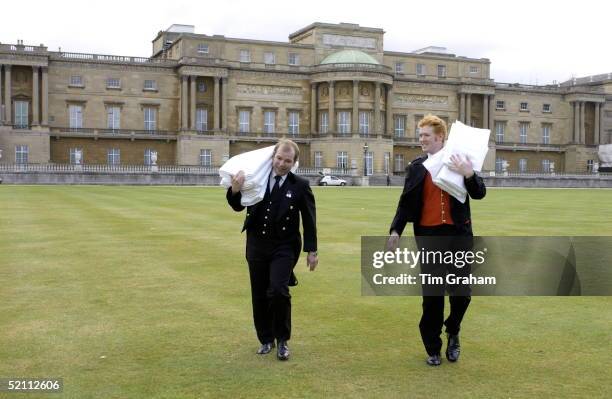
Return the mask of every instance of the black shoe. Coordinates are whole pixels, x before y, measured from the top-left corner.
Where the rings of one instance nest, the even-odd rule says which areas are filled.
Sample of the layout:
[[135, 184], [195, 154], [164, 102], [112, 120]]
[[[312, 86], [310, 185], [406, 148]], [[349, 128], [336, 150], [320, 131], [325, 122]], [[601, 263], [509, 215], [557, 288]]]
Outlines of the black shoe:
[[457, 333], [456, 335], [448, 334], [448, 340], [446, 352], [446, 358], [451, 362], [456, 362], [460, 355], [460, 347], [459, 336]]
[[290, 352], [286, 341], [278, 341], [277, 358], [282, 361], [288, 360], [290, 356]]
[[439, 366], [441, 363], [441, 358], [439, 354], [435, 354], [435, 355], [429, 355], [426, 361], [428, 365], [433, 366]]
[[275, 346], [274, 342], [269, 342], [271, 343], [266, 343], [262, 344], [260, 348], [258, 349], [257, 354], [262, 355], [270, 353]]

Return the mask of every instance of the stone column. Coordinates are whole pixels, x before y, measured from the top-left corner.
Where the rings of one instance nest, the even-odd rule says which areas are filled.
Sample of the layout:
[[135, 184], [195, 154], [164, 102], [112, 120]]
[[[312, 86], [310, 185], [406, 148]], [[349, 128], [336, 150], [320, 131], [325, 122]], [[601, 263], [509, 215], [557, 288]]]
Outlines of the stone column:
[[190, 85], [189, 90], [190, 94], [189, 109], [190, 120], [189, 127], [192, 131], [196, 130], [196, 82], [197, 76], [190, 76]]
[[600, 141], [600, 103], [595, 103], [594, 128], [594, 145], [599, 145]]
[[353, 87], [352, 110], [352, 130], [353, 134], [359, 134], [359, 80], [353, 80]]
[[374, 134], [377, 136], [381, 135], [380, 128], [380, 105], [381, 87], [381, 83], [376, 81], [375, 86], [374, 107], [373, 130]]
[[469, 126], [471, 126], [471, 95], [472, 94], [468, 93], [466, 95], [466, 117], [465, 124]]
[[490, 130], [494, 130], [494, 120], [495, 104], [495, 100], [494, 95], [490, 95], [488, 101], [489, 99], [489, 116], [488, 125]]
[[465, 122], [465, 93], [461, 93], [460, 96], [459, 118], [459, 121], [464, 122]]
[[488, 114], [489, 109], [488, 104], [489, 96], [485, 94], [483, 96], [483, 104], [482, 108], [483, 110], [483, 114], [482, 127], [485, 129], [489, 129], [489, 112]]
[[11, 126], [12, 122], [12, 118], [11, 95], [11, 65], [5, 65], [4, 67], [5, 87], [5, 94], [4, 92], [5, 99], [5, 111], [6, 123]]
[[580, 131], [579, 124], [579, 103], [575, 100], [573, 103], [574, 113], [573, 111], [574, 120], [573, 139], [573, 143], [578, 143], [579, 141], [579, 129]]
[[222, 84], [221, 89], [222, 87], [222, 104], [221, 108], [222, 112], [222, 116], [221, 120], [222, 124], [222, 128], [227, 132], [229, 132], [228, 126], [227, 126], [228, 104], [228, 78], [223, 78], [221, 82]]
[[311, 98], [310, 121], [310, 125], [311, 135], [316, 134], [317, 132], [317, 83], [311, 83]]
[[39, 119], [39, 66], [33, 66], [32, 83], [33, 81], [32, 88], [32, 125], [37, 126], [40, 124]]
[[181, 92], [181, 130], [188, 130], [188, 83], [187, 85], [188, 76], [184, 75], [180, 78], [182, 79]]
[[335, 119], [335, 103], [334, 105], [335, 99], [335, 82], [330, 80], [329, 84], [328, 101], [329, 99], [328, 114], [329, 112], [328, 119], [328, 132], [336, 132]]
[[394, 128], [393, 123], [393, 110], [392, 106], [393, 100], [393, 86], [389, 85], [387, 88], [386, 111], [386, 132], [388, 136], [392, 137]]
[[580, 140], [580, 144], [585, 144], [585, 102], [580, 101], [580, 106]]
[[213, 100], [214, 126], [214, 130], [219, 130], [220, 126], [220, 114], [219, 110], [220, 100], [220, 78], [218, 77], [214, 77], [214, 91]]
[[48, 91], [49, 93], [48, 86], [48, 67], [42, 67], [41, 95], [42, 99], [42, 120], [41, 122], [42, 126], [48, 126]]

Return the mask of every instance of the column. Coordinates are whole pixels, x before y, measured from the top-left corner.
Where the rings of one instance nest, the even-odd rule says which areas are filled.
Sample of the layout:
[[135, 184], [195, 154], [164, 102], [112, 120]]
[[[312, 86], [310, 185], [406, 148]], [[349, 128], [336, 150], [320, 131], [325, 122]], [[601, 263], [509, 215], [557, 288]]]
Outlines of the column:
[[220, 126], [220, 117], [219, 119], [220, 114], [219, 110], [220, 100], [220, 78], [218, 77], [214, 77], [214, 95], [213, 106], [214, 112], [213, 110], [214, 116], [214, 129], [215, 131], [219, 130]]
[[573, 103], [574, 113], [573, 111], [574, 119], [573, 139], [573, 143], [578, 143], [579, 141], [579, 104], [576, 100]]
[[8, 125], [12, 125], [11, 92], [11, 65], [4, 65], [5, 89], [5, 94], [4, 92], [5, 100], [5, 110], [6, 122]]
[[328, 101], [329, 99], [328, 114], [329, 112], [328, 119], [328, 131], [334, 133], [332, 132], [336, 132], [335, 119], [335, 82], [330, 80], [329, 84]]
[[580, 136], [579, 140], [580, 144], [584, 144], [585, 142], [585, 102], [581, 101], [580, 104]]
[[353, 80], [353, 85], [352, 120], [352, 132], [355, 134], [359, 134], [359, 80]]
[[310, 121], [310, 125], [311, 135], [316, 134], [317, 132], [317, 83], [311, 83], [311, 98]]
[[465, 93], [461, 93], [460, 96], [459, 118], [459, 121], [464, 122], [465, 122]]
[[376, 136], [378, 136], [383, 132], [380, 132], [380, 105], [381, 87], [381, 83], [376, 81], [375, 86], [374, 111], [373, 126], [373, 131]]
[[41, 95], [42, 99], [42, 118], [41, 125], [46, 127], [48, 124], [48, 71], [48, 67], [42, 67]]
[[221, 105], [222, 117], [221, 121], [222, 123], [222, 127], [226, 132], [230, 132], [229, 131], [227, 124], [228, 106], [228, 78], [223, 78], [221, 82], [222, 84], [221, 89], [222, 87], [222, 107]]
[[488, 105], [488, 95], [484, 94], [483, 97], [483, 105], [482, 107], [483, 111], [482, 126], [484, 129], [488, 129], [489, 125], [488, 121], [489, 117], [488, 110], [489, 110]]
[[494, 95], [490, 95], [488, 101], [489, 99], [489, 118], [488, 125], [490, 130], [494, 130], [494, 118], [495, 104], [495, 100]]
[[189, 90], [190, 94], [189, 109], [190, 121], [189, 126], [190, 130], [195, 131], [196, 129], [196, 84], [197, 76], [190, 76], [190, 84]]
[[466, 96], [466, 117], [465, 124], [469, 126], [471, 126], [471, 93], [467, 93]]
[[595, 107], [594, 124], [594, 145], [599, 145], [600, 141], [600, 103], [594, 103]]
[[32, 105], [31, 103], [32, 111], [32, 126], [39, 126], [39, 66], [33, 66], [32, 68], [33, 72], [32, 77]]
[[188, 91], [188, 87], [187, 82], [188, 76], [184, 75], [180, 78], [182, 78], [181, 94], [181, 130], [188, 130], [188, 96], [187, 98]]
[[386, 132], [389, 137], [392, 137], [394, 128], [393, 123], [393, 109], [392, 105], [393, 101], [393, 85], [388, 85], [387, 88], [386, 111]]

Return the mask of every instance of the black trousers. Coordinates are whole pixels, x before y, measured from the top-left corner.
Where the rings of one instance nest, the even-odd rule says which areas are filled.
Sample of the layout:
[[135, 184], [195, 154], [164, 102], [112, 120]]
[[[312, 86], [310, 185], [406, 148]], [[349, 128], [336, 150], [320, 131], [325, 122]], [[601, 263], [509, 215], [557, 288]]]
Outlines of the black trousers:
[[[461, 323], [471, 300], [471, 289], [468, 285], [422, 284], [423, 291], [422, 304], [423, 311], [419, 326], [423, 343], [428, 355], [440, 354], [442, 346], [441, 334], [443, 325], [446, 326], [446, 332], [450, 334], [459, 334]], [[418, 226], [414, 228], [418, 248], [428, 251], [454, 252], [472, 249], [472, 236], [459, 236], [456, 227], [451, 225], [431, 226]], [[437, 277], [445, 278], [448, 273], [452, 273], [458, 276], [467, 275], [472, 271], [469, 263], [460, 268], [440, 262], [432, 256], [429, 260], [421, 261], [421, 273]], [[444, 321], [445, 292], [449, 292], [450, 312], [448, 318]]]
[[252, 233], [247, 233], [247, 241], [246, 256], [249, 268], [251, 287], [253, 315], [254, 323], [258, 339], [262, 343], [269, 343], [278, 340], [289, 340], [291, 335], [291, 296], [289, 290], [289, 282], [300, 252], [301, 241], [299, 237], [290, 239], [274, 239], [262, 237]]

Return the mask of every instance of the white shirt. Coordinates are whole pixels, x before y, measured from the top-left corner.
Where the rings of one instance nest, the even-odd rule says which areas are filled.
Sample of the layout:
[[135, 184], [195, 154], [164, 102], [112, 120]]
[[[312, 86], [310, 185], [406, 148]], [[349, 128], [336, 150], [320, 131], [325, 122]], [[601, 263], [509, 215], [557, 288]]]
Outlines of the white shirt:
[[[272, 171], [269, 179], [269, 190], [271, 193], [273, 186], [274, 188], [276, 174], [273, 169]], [[288, 174], [283, 175], [285, 176], [281, 176], [281, 178], [279, 182], [279, 188], [282, 186], [288, 175]]]

